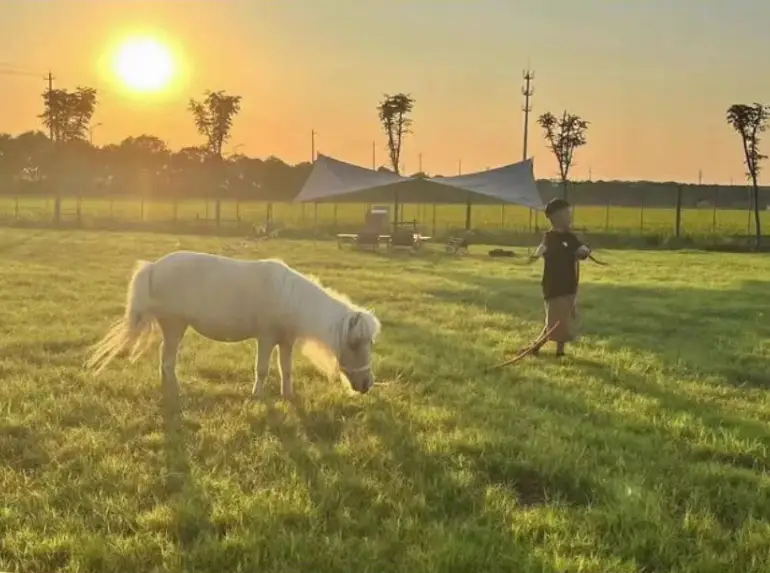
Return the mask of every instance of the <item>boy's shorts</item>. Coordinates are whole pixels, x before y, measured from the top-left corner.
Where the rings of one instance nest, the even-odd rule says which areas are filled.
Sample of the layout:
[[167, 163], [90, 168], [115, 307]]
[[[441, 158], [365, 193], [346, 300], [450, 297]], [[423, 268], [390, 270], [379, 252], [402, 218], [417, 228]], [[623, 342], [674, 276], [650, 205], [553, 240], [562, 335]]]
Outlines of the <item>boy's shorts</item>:
[[565, 343], [575, 341], [577, 338], [579, 322], [579, 316], [576, 301], [576, 295], [567, 295], [545, 300], [545, 307], [546, 321], [545, 328], [549, 329], [558, 323], [555, 329], [549, 336], [549, 340], [559, 343]]

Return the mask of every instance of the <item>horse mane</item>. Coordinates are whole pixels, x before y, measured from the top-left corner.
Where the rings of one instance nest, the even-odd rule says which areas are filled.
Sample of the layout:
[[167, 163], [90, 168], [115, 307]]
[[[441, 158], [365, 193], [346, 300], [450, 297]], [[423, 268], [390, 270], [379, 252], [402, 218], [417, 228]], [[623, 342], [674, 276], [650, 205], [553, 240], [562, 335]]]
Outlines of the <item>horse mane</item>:
[[[349, 297], [323, 284], [320, 279], [312, 275], [303, 274], [279, 259], [267, 259], [266, 261], [279, 264], [283, 270], [277, 286], [284, 308], [296, 308], [300, 306], [315, 310], [302, 317], [304, 324], [299, 335], [302, 354], [320, 371], [331, 377], [338, 369], [337, 357], [348, 340], [354, 335], [362, 340], [375, 340], [382, 326], [373, 312], [352, 302]], [[352, 317], [357, 314], [361, 318], [355, 322], [355, 332], [350, 331]]]

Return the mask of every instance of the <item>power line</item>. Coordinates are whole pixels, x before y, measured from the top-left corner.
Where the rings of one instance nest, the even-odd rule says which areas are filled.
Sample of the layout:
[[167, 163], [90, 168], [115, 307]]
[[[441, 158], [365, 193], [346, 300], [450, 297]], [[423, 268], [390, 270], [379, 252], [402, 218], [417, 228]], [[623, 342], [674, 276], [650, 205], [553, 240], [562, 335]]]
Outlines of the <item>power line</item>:
[[24, 71], [12, 69], [0, 69], [0, 75], [4, 76], [19, 77], [30, 77], [39, 78], [40, 74], [39, 73], [35, 73]]
[[33, 66], [22, 66], [9, 61], [0, 61], [0, 75], [11, 77], [19, 77], [38, 78], [44, 73], [39, 70], [35, 71]]

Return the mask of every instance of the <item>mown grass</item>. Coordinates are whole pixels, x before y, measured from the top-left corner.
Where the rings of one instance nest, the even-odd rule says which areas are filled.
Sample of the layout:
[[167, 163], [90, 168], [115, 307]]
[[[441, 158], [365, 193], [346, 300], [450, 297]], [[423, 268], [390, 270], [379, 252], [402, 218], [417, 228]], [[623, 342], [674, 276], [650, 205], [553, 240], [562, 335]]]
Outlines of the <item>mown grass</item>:
[[[770, 260], [761, 256], [684, 253], [603, 252], [612, 267], [583, 267], [584, 339], [564, 363], [545, 357], [487, 375], [484, 369], [534, 337], [542, 320], [537, 268], [486, 257], [481, 248], [463, 260], [431, 252], [415, 257], [342, 252], [325, 243], [260, 242], [135, 234], [5, 230], [0, 231], [0, 415], [0, 571], [304, 571], [667, 572], [768, 571], [770, 524], [770, 401], [767, 395], [770, 326], [764, 313]], [[375, 309], [384, 324], [375, 362], [380, 384], [366, 396], [353, 396], [338, 382], [328, 383], [300, 360], [296, 378], [297, 404], [282, 403], [275, 378], [264, 402], [249, 401], [254, 349], [251, 344], [216, 344], [189, 333], [180, 360], [184, 407], [178, 416], [163, 410], [154, 353], [133, 365], [118, 363], [96, 379], [81, 369], [84, 351], [120, 313], [133, 261], [183, 247], [243, 257], [279, 256]]]
[[[68, 198], [62, 201], [62, 219], [71, 222], [78, 218], [85, 223], [96, 219], [129, 222], [213, 221], [215, 216], [215, 202], [202, 200], [167, 201], [150, 199], [142, 200], [129, 198], [85, 199]], [[655, 208], [577, 205], [574, 210], [576, 226], [590, 232], [604, 232], [640, 235], [672, 235], [675, 230], [676, 212], [674, 208]], [[276, 203], [271, 206], [273, 221], [290, 228], [307, 228], [318, 226], [361, 227], [368, 206], [364, 204], [306, 204]], [[681, 233], [693, 235], [713, 235], [752, 234], [753, 220], [748, 210], [682, 209]], [[472, 228], [487, 230], [531, 231], [548, 227], [544, 215], [516, 205], [474, 205], [472, 209]], [[436, 235], [444, 233], [449, 229], [466, 227], [466, 205], [404, 205], [404, 220], [418, 220], [424, 233]], [[35, 221], [53, 221], [53, 199], [44, 197], [6, 197], [0, 197], [0, 220]], [[221, 220], [225, 224], [241, 220], [262, 224], [268, 216], [268, 203], [255, 201], [225, 201], [222, 205]], [[762, 211], [761, 218], [764, 226], [770, 225], [770, 212]]]

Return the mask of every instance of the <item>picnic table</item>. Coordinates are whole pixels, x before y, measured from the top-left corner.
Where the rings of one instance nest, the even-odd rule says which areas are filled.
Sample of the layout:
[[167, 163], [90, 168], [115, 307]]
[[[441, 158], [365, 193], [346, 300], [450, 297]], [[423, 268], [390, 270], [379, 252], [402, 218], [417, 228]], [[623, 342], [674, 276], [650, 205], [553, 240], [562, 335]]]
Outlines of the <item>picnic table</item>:
[[390, 235], [371, 233], [366, 233], [350, 234], [345, 233], [341, 234], [337, 234], [337, 242], [339, 249], [344, 245], [349, 245], [360, 248], [369, 247], [376, 250], [381, 244], [388, 244], [390, 240]]

